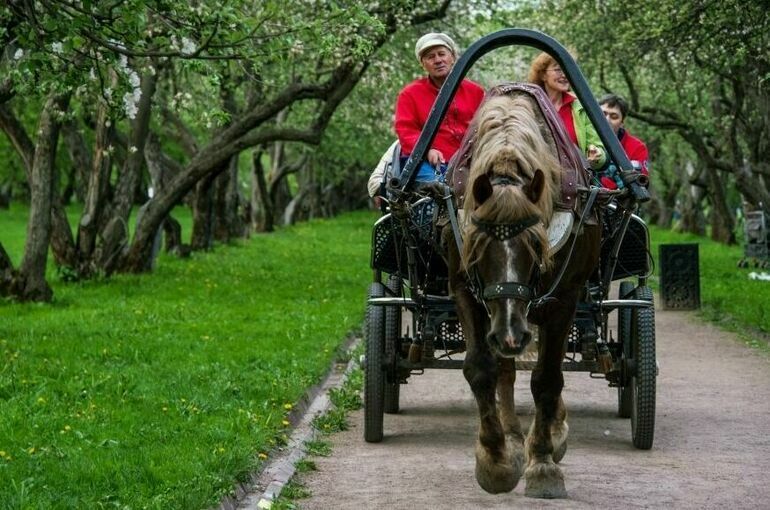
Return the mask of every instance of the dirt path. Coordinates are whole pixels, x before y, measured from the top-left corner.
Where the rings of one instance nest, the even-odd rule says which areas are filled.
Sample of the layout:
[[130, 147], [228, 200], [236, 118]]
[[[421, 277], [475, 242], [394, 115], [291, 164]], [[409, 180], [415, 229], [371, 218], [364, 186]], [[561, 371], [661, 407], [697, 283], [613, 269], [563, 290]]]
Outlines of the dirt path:
[[[402, 412], [397, 415], [385, 415], [385, 440], [379, 444], [366, 444], [362, 437], [363, 411], [350, 416], [351, 430], [332, 436], [333, 456], [315, 459], [319, 471], [300, 477], [313, 496], [297, 502], [301, 509], [453, 509], [526, 507], [531, 508], [770, 508], [770, 359], [742, 345], [737, 339], [699, 320], [694, 313], [656, 311], [657, 353], [659, 368], [655, 442], [652, 451], [638, 451], [632, 446], [630, 420], [616, 417], [616, 390], [584, 373], [565, 373], [565, 396], [570, 415], [569, 449], [562, 463], [569, 499], [556, 501], [534, 500], [523, 496], [523, 479], [512, 493], [493, 496], [484, 492], [475, 482], [473, 448], [477, 425], [473, 397], [459, 370], [431, 371], [411, 378], [409, 385], [402, 387]], [[528, 425], [533, 408], [527, 371], [516, 380], [517, 402], [523, 425]]]

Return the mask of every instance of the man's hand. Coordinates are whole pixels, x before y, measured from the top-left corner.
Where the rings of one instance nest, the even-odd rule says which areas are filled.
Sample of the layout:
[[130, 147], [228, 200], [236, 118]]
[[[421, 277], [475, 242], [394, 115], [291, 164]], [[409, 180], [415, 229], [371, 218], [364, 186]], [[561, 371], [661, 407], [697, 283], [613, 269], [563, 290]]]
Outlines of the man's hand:
[[441, 164], [446, 162], [442, 153], [442, 152], [436, 149], [430, 149], [428, 153], [427, 159], [430, 165], [434, 167], [434, 168], [438, 168], [440, 164]]
[[587, 160], [592, 166], [599, 163], [602, 153], [602, 152], [597, 146], [593, 145], [589, 145], [587, 153]]

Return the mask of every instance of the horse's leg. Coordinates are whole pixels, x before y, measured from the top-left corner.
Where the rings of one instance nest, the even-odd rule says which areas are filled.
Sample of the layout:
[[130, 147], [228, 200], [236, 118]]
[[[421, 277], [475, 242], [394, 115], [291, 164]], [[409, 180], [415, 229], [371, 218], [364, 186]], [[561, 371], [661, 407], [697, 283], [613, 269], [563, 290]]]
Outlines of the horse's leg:
[[557, 404], [556, 417], [551, 426], [551, 439], [553, 450], [553, 458], [554, 462], [559, 463], [563, 458], [567, 450], [567, 440], [569, 428], [567, 421], [567, 411], [561, 396], [560, 396]]
[[531, 387], [536, 407], [535, 415], [525, 445], [527, 464], [525, 475], [527, 484], [525, 494], [530, 497], [551, 498], [562, 498], [567, 496], [563, 474], [556, 464], [563, 456], [566, 449], [566, 439], [568, 428], [566, 421], [566, 412], [561, 395], [564, 380], [561, 368], [564, 341], [569, 329], [574, 308], [563, 305], [564, 301], [560, 298], [561, 303], [557, 305], [551, 305], [552, 309], [547, 315], [552, 318], [541, 325], [538, 363], [531, 377]]
[[521, 476], [522, 464], [520, 460], [516, 463], [511, 441], [507, 443], [504, 428], [497, 411], [495, 395], [499, 373], [496, 359], [488, 348], [485, 338], [482, 319], [486, 314], [478, 309], [472, 297], [458, 293], [456, 297], [458, 313], [461, 317], [467, 344], [466, 356], [463, 369], [463, 373], [471, 388], [477, 403], [479, 415], [479, 433], [475, 451], [476, 461], [476, 477], [480, 486], [489, 493], [499, 493], [513, 490]]
[[[477, 403], [479, 414], [479, 435], [476, 444], [476, 477], [479, 484], [486, 491], [492, 493], [508, 492], [514, 489], [522, 474], [523, 464], [521, 457], [517, 462], [511, 448], [512, 442], [506, 442], [505, 433], [513, 428], [513, 421], [506, 418], [506, 429], [501, 421], [496, 408], [495, 391], [498, 384], [498, 374], [497, 363], [489, 348], [486, 339], [486, 330], [488, 326], [487, 314], [478, 304], [469, 289], [459, 259], [459, 254], [451, 234], [451, 229], [446, 228], [443, 232], [445, 246], [448, 247], [448, 263], [450, 270], [450, 288], [455, 298], [456, 309], [463, 328], [463, 332], [466, 342], [466, 357], [464, 362], [463, 373], [471, 388]], [[513, 377], [511, 373], [505, 381], [510, 380], [510, 405], [504, 404], [504, 416], [515, 418], [513, 411]], [[521, 438], [520, 426], [518, 431]]]
[[512, 359], [501, 359], [498, 363], [499, 374], [497, 384], [498, 406], [498, 410], [504, 433], [511, 446], [513, 454], [513, 463], [515, 471], [519, 473], [523, 472], [524, 458], [524, 436], [522, 432], [519, 419], [515, 412], [514, 385], [516, 377], [515, 366], [515, 361]]

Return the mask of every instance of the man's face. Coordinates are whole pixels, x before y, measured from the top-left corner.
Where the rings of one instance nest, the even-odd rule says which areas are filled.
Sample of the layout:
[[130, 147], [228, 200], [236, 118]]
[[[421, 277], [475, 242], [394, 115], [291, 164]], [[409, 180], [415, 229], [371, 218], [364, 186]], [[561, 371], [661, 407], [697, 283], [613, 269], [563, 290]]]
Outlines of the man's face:
[[423, 68], [434, 81], [443, 82], [446, 78], [454, 65], [455, 59], [451, 51], [446, 46], [435, 46], [429, 48], [422, 54], [421, 63]]
[[617, 134], [620, 128], [623, 127], [623, 118], [620, 110], [617, 106], [613, 107], [608, 106], [607, 104], [600, 105], [605, 117], [609, 123], [615, 133]]

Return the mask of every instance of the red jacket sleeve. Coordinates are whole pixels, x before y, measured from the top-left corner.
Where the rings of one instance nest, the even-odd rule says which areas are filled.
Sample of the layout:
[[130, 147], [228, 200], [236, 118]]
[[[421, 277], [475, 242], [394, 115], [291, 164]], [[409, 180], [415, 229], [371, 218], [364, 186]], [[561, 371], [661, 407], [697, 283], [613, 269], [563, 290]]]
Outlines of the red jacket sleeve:
[[632, 151], [628, 154], [629, 160], [638, 161], [641, 165], [641, 172], [646, 175], [649, 175], [648, 162], [648, 149], [644, 143], [640, 142], [641, 143], [636, 144]]
[[416, 144], [422, 129], [422, 126], [419, 120], [417, 105], [415, 99], [408, 89], [404, 89], [399, 95], [396, 102], [395, 121], [395, 131], [401, 145], [401, 154], [406, 155], [411, 154]]

